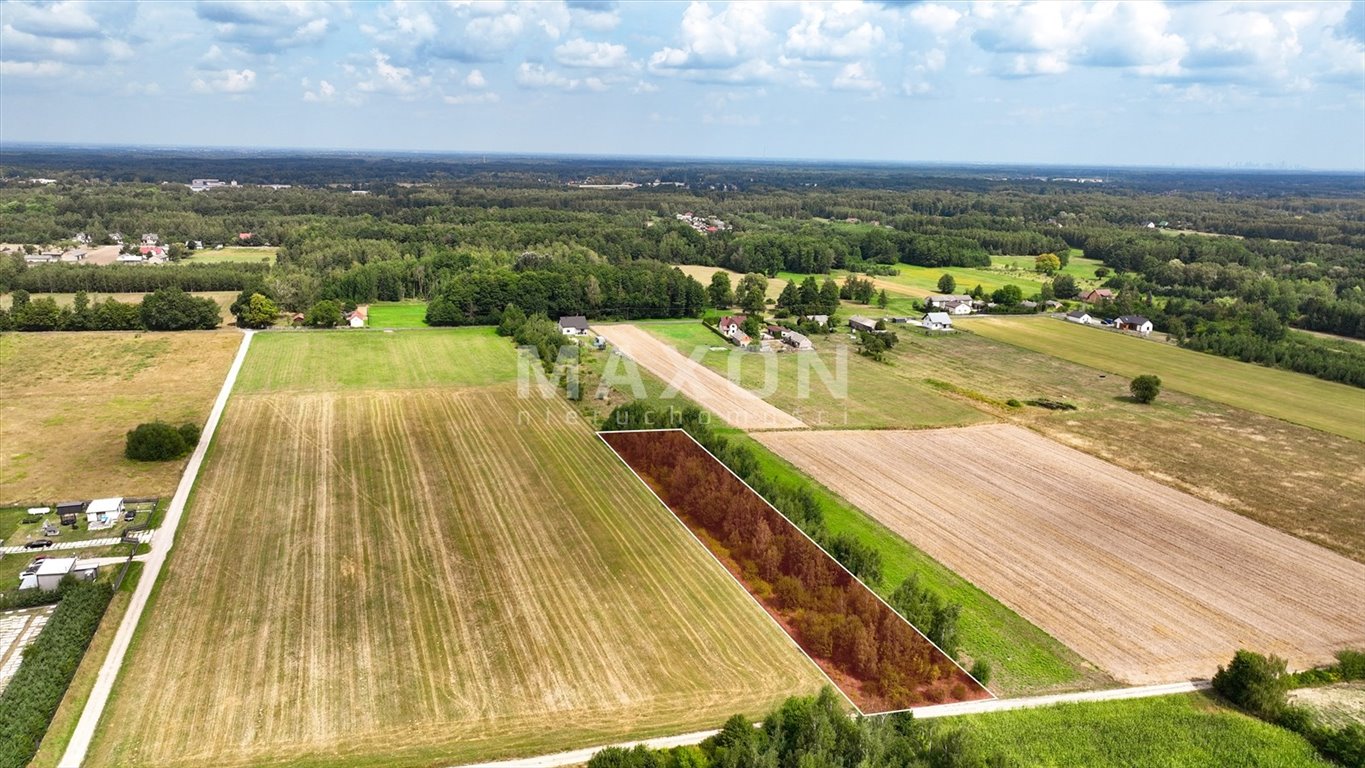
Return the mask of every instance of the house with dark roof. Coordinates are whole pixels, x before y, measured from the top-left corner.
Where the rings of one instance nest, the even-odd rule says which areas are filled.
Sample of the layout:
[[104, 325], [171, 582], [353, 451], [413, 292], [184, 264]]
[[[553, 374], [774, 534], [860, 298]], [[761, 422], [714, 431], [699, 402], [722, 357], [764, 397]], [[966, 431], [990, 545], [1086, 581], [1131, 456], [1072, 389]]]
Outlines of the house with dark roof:
[[585, 316], [564, 316], [559, 319], [558, 323], [562, 334], [568, 336], [578, 336], [587, 335], [588, 331], [588, 322]]
[[876, 321], [862, 316], [853, 316], [847, 322], [852, 333], [864, 332], [871, 333], [876, 332]]
[[1120, 316], [1115, 322], [1116, 327], [1120, 330], [1133, 331], [1143, 335], [1149, 334], [1153, 329], [1153, 323], [1148, 319], [1139, 315], [1129, 315], [1125, 316]]
[[1065, 320], [1081, 324], [1092, 324], [1094, 319], [1086, 310], [1074, 310], [1065, 315]]

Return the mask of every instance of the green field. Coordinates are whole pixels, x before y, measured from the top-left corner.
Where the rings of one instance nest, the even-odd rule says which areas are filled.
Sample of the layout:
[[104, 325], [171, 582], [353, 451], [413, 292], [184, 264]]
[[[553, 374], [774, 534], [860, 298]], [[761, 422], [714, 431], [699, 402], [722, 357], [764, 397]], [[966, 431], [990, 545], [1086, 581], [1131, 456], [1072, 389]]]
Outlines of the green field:
[[235, 391], [240, 393], [388, 388], [395, 389], [446, 386], [481, 386], [511, 380], [516, 374], [516, 359], [509, 341], [496, 335], [490, 327], [467, 328], [387, 333], [347, 329], [331, 331], [271, 332], [259, 334], [252, 343], [248, 363], [240, 372]]
[[544, 753], [705, 728], [737, 710], [756, 716], [790, 694], [814, 692], [824, 680], [817, 669], [560, 398], [518, 398], [513, 344], [484, 328], [406, 332], [266, 333], [257, 337], [198, 482], [177, 545], [106, 711], [87, 763], [91, 766], [432, 766]]
[[393, 328], [395, 329], [428, 327], [425, 321], [427, 302], [380, 302], [369, 305], [368, 323], [369, 327], [377, 329]]
[[[816, 346], [815, 354], [754, 354], [735, 350], [709, 351], [698, 361], [724, 376], [733, 364], [737, 368], [741, 385], [759, 393], [766, 401], [818, 428], [907, 428], [967, 425], [987, 420], [978, 410], [938, 393], [904, 367], [875, 362], [858, 355], [841, 332], [811, 339]], [[691, 356], [698, 345], [719, 346], [725, 342], [699, 324], [639, 323], [640, 327], [673, 344], [684, 356]], [[847, 389], [845, 394], [837, 385], [840, 358], [845, 364]], [[770, 366], [774, 373], [772, 393], [764, 394]], [[835, 386], [827, 385], [821, 377], [821, 369], [836, 380]], [[804, 368], [808, 387], [800, 386]]]
[[1165, 387], [1365, 442], [1365, 391], [1348, 385], [1324, 381], [1307, 375], [1264, 367], [1144, 339], [1049, 318], [984, 317], [967, 320], [960, 326], [977, 334], [1055, 356], [1127, 378], [1150, 373], [1161, 377]]
[[1186, 695], [1119, 701], [1059, 705], [1052, 707], [975, 715], [946, 721], [945, 725], [965, 727], [981, 740], [987, 754], [1002, 754], [1013, 758], [1020, 765], [1042, 768], [1084, 767], [1203, 768], [1214, 766], [1238, 766], [1250, 768], [1287, 768], [1329, 766], [1303, 737], [1230, 709], [1205, 694]]
[[826, 525], [832, 534], [848, 533], [879, 552], [883, 561], [884, 581], [874, 589], [886, 598], [912, 573], [918, 574], [922, 584], [949, 602], [963, 605], [959, 626], [962, 653], [969, 659], [987, 659], [995, 671], [988, 687], [1000, 697], [1113, 685], [1112, 681], [1058, 641], [924, 553], [823, 486], [815, 482], [761, 444], [739, 432], [729, 432], [730, 438], [751, 448], [765, 477], [792, 489], [804, 485], [812, 490], [823, 508]]
[[206, 249], [189, 252], [187, 258], [181, 263], [192, 264], [235, 263], [266, 263], [273, 264], [278, 250], [275, 246], [242, 247], [232, 246], [216, 250], [212, 249]]

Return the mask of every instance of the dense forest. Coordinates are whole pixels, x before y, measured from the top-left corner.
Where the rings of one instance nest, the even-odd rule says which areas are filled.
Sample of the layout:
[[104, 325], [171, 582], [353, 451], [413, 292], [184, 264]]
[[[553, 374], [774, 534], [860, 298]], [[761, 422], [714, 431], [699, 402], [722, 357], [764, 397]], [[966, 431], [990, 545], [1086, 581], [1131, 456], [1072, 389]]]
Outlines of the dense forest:
[[[27, 148], [0, 155], [0, 242], [52, 247], [83, 232], [98, 244], [116, 234], [158, 233], [163, 243], [236, 244], [243, 233], [280, 249], [275, 263], [194, 264], [194, 256], [170, 266], [26, 265], [18, 253], [0, 257], [0, 290], [38, 292], [148, 292], [159, 289], [258, 291], [284, 310], [304, 313], [321, 300], [354, 303], [415, 299], [429, 300], [432, 324], [497, 323], [502, 307], [513, 302], [527, 312], [631, 318], [697, 316], [710, 299], [703, 287], [669, 267], [696, 263], [761, 274], [893, 273], [898, 266], [983, 267], [995, 257], [1082, 253], [1104, 264], [1104, 281], [1118, 296], [1106, 311], [1143, 313], [1185, 347], [1365, 386], [1365, 349], [1292, 332], [1297, 329], [1365, 339], [1365, 180], [1353, 175], [1114, 169], [972, 168], [408, 155], [106, 152]], [[195, 193], [185, 185], [193, 177], [233, 178], [240, 185]], [[625, 189], [582, 189], [580, 182], [639, 184]], [[1022, 298], [1053, 298], [1049, 283], [1041, 294]], [[256, 184], [292, 184], [279, 190]]]

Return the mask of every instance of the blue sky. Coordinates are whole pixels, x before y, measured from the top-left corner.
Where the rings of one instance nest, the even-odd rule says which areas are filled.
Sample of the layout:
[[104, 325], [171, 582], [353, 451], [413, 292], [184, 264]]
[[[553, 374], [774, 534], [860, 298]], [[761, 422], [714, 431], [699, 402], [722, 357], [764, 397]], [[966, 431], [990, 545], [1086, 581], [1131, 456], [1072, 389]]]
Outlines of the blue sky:
[[1241, 164], [1365, 170], [1365, 4], [1358, 2], [915, 3], [341, 2], [11, 2], [0, 3], [0, 140], [162, 145], [294, 147], [960, 162], [1223, 166]]

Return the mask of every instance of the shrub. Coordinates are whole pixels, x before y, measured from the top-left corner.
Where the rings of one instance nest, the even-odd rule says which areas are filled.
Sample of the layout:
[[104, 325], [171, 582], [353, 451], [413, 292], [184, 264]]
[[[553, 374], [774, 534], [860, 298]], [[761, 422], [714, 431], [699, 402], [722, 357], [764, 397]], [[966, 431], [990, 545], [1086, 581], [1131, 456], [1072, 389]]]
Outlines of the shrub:
[[191, 450], [198, 444], [201, 433], [200, 427], [192, 423], [187, 422], [178, 427], [177, 431], [183, 439], [187, 452]]
[[1340, 677], [1344, 680], [1358, 680], [1365, 679], [1365, 651], [1353, 650], [1341, 650], [1336, 655], [1340, 670]]
[[127, 458], [140, 461], [164, 461], [174, 459], [184, 455], [188, 450], [186, 441], [181, 431], [163, 422], [143, 423], [127, 434], [125, 448]]
[[1140, 403], [1148, 404], [1154, 401], [1159, 394], [1162, 382], [1157, 375], [1146, 374], [1134, 378], [1130, 384], [1130, 392], [1135, 400]]
[[1005, 402], [1009, 407], [1014, 408], [1018, 408], [1022, 407], [1022, 403], [1018, 399], [1014, 398], [1011, 398]]
[[1246, 711], [1263, 719], [1274, 721], [1281, 715], [1285, 708], [1289, 679], [1286, 674], [1286, 661], [1272, 655], [1268, 657], [1246, 650], [1238, 650], [1227, 668], [1220, 666], [1212, 681], [1212, 686], [1222, 696]]
[[988, 660], [984, 659], [976, 659], [970, 669], [970, 673], [976, 680], [984, 685], [988, 684], [992, 674], [992, 667]]

